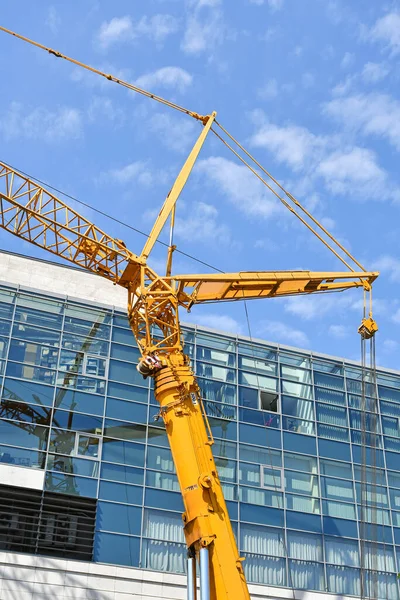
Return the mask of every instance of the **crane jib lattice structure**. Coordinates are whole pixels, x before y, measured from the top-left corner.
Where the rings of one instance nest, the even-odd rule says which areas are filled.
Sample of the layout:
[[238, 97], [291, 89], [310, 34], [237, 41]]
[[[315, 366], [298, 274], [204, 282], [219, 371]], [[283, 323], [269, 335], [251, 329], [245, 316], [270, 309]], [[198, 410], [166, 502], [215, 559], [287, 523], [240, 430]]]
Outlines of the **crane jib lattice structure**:
[[[86, 65], [0, 26], [1, 30], [150, 98], [188, 115], [202, 123], [202, 130], [168, 195], [140, 254], [131, 253], [122, 240], [111, 237], [54, 195], [43, 185], [4, 162], [0, 162], [0, 226], [14, 235], [127, 289], [129, 322], [142, 356], [138, 369], [144, 375], [153, 377], [156, 398], [160, 405], [159, 417], [164, 421], [185, 508], [183, 516], [185, 538], [189, 553], [188, 581], [190, 597], [195, 598], [195, 559], [200, 560], [202, 593], [205, 599], [220, 600], [250, 600], [240, 556], [238, 552], [211, 449], [214, 439], [203, 407], [200, 391], [187, 356], [183, 352], [178, 309], [183, 308], [189, 310], [194, 304], [344, 291], [358, 286], [369, 295], [378, 273], [366, 271], [360, 263], [216, 121], [216, 112], [203, 116]], [[176, 203], [185, 185], [201, 149], [211, 130], [261, 181], [345, 266], [347, 270], [339, 272], [276, 271], [172, 275], [172, 260], [175, 247], [170, 239], [165, 275], [160, 275], [148, 266], [147, 260], [163, 228], [170, 218], [173, 229]], [[363, 340], [372, 339], [377, 328], [370, 305], [369, 314], [365, 311], [359, 331]]]

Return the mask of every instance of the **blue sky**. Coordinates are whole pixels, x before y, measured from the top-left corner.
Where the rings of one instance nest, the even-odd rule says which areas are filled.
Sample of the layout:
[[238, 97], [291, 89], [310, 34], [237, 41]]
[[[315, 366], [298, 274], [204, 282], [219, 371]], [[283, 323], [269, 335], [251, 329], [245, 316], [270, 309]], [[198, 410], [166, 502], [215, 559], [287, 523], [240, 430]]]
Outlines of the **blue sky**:
[[[400, 305], [398, 296], [400, 279], [399, 224], [400, 185], [398, 167], [400, 144], [400, 1], [356, 0], [181, 0], [46, 2], [2, 0], [2, 25], [73, 57], [132, 82], [202, 114], [218, 111], [218, 120], [257, 157], [259, 161], [323, 222], [367, 268], [382, 271], [375, 287], [375, 313], [380, 329], [376, 345], [379, 364], [400, 369]], [[192, 119], [90, 74], [0, 32], [0, 67], [1, 71], [0, 122], [1, 159], [142, 230], [147, 232], [201, 127]], [[210, 136], [178, 206], [175, 240], [181, 250], [226, 271], [301, 269], [332, 271], [342, 270], [341, 264], [250, 175], [214, 136]], [[248, 305], [252, 336], [358, 360], [359, 354], [358, 324], [361, 318], [362, 293], [357, 290], [340, 294], [253, 302]], [[196, 307], [186, 320], [232, 332], [248, 334], [244, 308], [238, 303]], [[143, 237], [85, 208], [81, 212], [137, 253], [142, 248]], [[0, 248], [48, 258], [40, 251], [1, 231]], [[176, 254], [175, 272], [205, 272], [204, 266]], [[163, 252], [156, 248], [152, 265], [158, 269], [164, 262]]]

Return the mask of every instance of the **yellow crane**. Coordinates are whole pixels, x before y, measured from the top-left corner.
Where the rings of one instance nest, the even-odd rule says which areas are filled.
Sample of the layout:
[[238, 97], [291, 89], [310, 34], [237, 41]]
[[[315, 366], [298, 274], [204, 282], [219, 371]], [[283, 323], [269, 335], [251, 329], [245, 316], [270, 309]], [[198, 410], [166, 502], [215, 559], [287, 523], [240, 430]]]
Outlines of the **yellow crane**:
[[[216, 122], [216, 113], [201, 116], [69, 58], [0, 26], [4, 31], [132, 89], [188, 114], [203, 123], [203, 129], [169, 193], [140, 254], [132, 253], [121, 240], [111, 237], [59, 199], [42, 185], [5, 163], [0, 162], [0, 227], [23, 239], [127, 289], [129, 322], [142, 356], [138, 368], [144, 377], [151, 376], [154, 381], [155, 396], [160, 406], [159, 416], [163, 419], [174, 462], [185, 509], [183, 516], [184, 530], [189, 555], [188, 576], [188, 597], [193, 600], [196, 596], [196, 561], [200, 562], [200, 573], [202, 600], [250, 600], [242, 563], [243, 559], [239, 555], [212, 452], [213, 437], [202, 403], [201, 394], [188, 357], [184, 354], [178, 312], [179, 308], [189, 309], [199, 303], [279, 297], [341, 291], [359, 286], [368, 294], [378, 273], [368, 272], [257, 162], [253, 172], [345, 265], [349, 270], [340, 272], [276, 271], [172, 275], [173, 244], [169, 247], [165, 275], [159, 275], [147, 264], [147, 260], [167, 220], [174, 221], [175, 206], [208, 134]], [[359, 331], [364, 340], [372, 337], [377, 329], [370, 306], [369, 315], [365, 312]], [[274, 182], [287, 197], [279, 196], [260, 174], [260, 170]], [[220, 126], [229, 139], [251, 160], [250, 154], [224, 129]], [[289, 200], [313, 222], [312, 226], [289, 204]], [[313, 227], [317, 225], [330, 241], [323, 240]], [[357, 272], [348, 263], [349, 258], [360, 268]], [[347, 259], [343, 258], [331, 243], [345, 253]], [[249, 166], [245, 159], [233, 150], [242, 162]]]

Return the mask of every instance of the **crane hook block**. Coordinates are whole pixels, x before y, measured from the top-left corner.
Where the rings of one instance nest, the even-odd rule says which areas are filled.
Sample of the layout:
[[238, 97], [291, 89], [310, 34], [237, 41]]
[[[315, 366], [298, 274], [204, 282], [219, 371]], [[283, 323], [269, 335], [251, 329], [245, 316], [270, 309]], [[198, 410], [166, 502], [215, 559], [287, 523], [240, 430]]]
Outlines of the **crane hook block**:
[[371, 317], [367, 317], [369, 318], [363, 318], [360, 326], [358, 329], [358, 331], [363, 339], [371, 339], [375, 334], [378, 330], [378, 327], [376, 321]]
[[141, 358], [136, 368], [145, 380], [148, 376], [154, 376], [163, 366], [161, 362], [156, 354], [151, 354], [153, 355], [148, 355]]

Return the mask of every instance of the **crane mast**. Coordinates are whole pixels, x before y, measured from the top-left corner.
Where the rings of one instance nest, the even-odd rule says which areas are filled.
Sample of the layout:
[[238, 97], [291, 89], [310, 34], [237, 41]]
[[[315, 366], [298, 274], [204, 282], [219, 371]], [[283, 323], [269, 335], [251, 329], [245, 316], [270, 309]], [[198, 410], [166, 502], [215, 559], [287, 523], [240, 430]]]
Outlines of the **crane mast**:
[[[3, 31], [106, 78], [195, 118], [204, 127], [168, 195], [140, 254], [132, 253], [121, 240], [111, 237], [35, 181], [7, 164], [0, 162], [0, 227], [12, 234], [126, 289], [129, 322], [141, 353], [138, 369], [144, 377], [153, 377], [154, 392], [160, 408], [158, 416], [164, 423], [175, 466], [184, 505], [183, 524], [190, 560], [199, 559], [204, 568], [201, 575], [209, 579], [209, 600], [250, 600], [241, 558], [238, 551], [212, 452], [213, 437], [203, 406], [200, 390], [188, 358], [184, 353], [179, 320], [179, 308], [189, 310], [194, 305], [203, 303], [279, 297], [343, 291], [357, 286], [369, 293], [378, 273], [368, 272], [336, 241], [337, 246], [360, 268], [356, 272], [328, 243], [323, 242], [350, 270], [339, 272], [279, 271], [171, 275], [173, 247], [170, 243], [165, 276], [158, 274], [148, 266], [147, 259], [169, 217], [173, 218], [176, 204], [207, 136], [215, 122], [216, 113], [202, 116], [161, 98], [4, 28], [0, 27]], [[365, 315], [359, 330], [364, 340], [372, 337], [378, 328], [371, 314]], [[261, 177], [257, 171], [250, 169], [292, 212], [299, 216]], [[272, 178], [298, 209], [299, 203]], [[195, 589], [195, 579], [189, 571], [193, 594]], [[271, 177], [255, 160], [258, 168]], [[300, 217], [312, 232], [317, 232]], [[320, 226], [334, 243], [334, 238]]]

